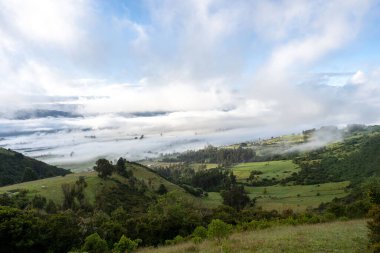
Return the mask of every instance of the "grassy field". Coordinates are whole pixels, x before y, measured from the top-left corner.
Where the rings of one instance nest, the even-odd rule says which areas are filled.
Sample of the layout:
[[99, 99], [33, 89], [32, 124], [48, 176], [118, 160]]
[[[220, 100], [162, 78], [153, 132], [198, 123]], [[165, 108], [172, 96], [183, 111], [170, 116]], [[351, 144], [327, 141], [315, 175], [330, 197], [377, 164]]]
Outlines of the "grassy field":
[[204, 204], [211, 207], [216, 207], [222, 204], [223, 201], [221, 195], [220, 196], [219, 192], [208, 192], [208, 196], [202, 199]]
[[326, 223], [322, 224], [293, 226], [284, 226], [249, 232], [236, 233], [222, 243], [222, 247], [216, 244], [216, 242], [208, 240], [200, 244], [195, 244], [191, 242], [165, 247], [141, 249], [137, 253], [188, 253], [192, 252], [197, 253], [249, 253], [253, 252], [262, 253], [280, 252], [287, 253], [320, 253], [325, 252], [348, 253], [361, 253], [366, 252], [368, 243], [367, 234], [368, 233], [365, 220], [354, 220], [350, 221]]
[[[256, 204], [266, 210], [279, 210], [279, 211], [290, 208], [296, 211], [301, 211], [305, 210], [309, 207], [318, 207], [323, 202], [329, 202], [336, 197], [340, 198], [345, 196], [349, 193], [344, 190], [349, 185], [349, 181], [343, 181], [345, 182], [330, 183], [315, 185], [306, 185], [284, 186], [279, 185], [264, 187], [245, 187], [251, 198], [256, 198], [257, 200]], [[211, 206], [217, 206], [222, 203], [222, 199], [219, 193], [215, 192], [210, 192], [206, 198], [204, 198], [204, 202]]]
[[[21, 189], [25, 189], [29, 191], [28, 195], [31, 197], [38, 194], [52, 200], [57, 204], [61, 204], [63, 200], [63, 195], [61, 187], [62, 184], [66, 183], [73, 184], [80, 176], [84, 176], [88, 186], [85, 189], [85, 196], [92, 205], [95, 201], [95, 197], [98, 191], [102, 189], [101, 185], [106, 184], [111, 185], [116, 183], [112, 180], [102, 180], [98, 177], [96, 172], [81, 172], [79, 173], [69, 174], [63, 177], [61, 176], [32, 181], [3, 187], [0, 187], [0, 193], [11, 192], [16, 191]], [[161, 183], [164, 184], [169, 191], [176, 191], [185, 192], [183, 189], [176, 185], [171, 183], [154, 173], [140, 166], [132, 165], [131, 168], [135, 177], [145, 182], [152, 191], [156, 191]], [[112, 178], [124, 183], [128, 183], [126, 179], [117, 175], [113, 175]]]
[[[169, 167], [175, 165], [179, 165], [182, 163], [178, 162], [169, 162], [153, 161], [150, 160], [146, 161], [140, 162], [144, 165], [148, 167], [153, 169], [155, 167]], [[218, 164], [214, 163], [203, 163], [205, 164], [199, 163], [192, 163], [191, 162], [190, 167], [196, 171], [197, 171], [202, 167], [205, 165], [206, 165], [206, 169], [208, 169], [217, 168]]]
[[282, 160], [280, 161], [256, 162], [246, 163], [242, 163], [237, 165], [232, 168], [234, 175], [236, 175], [237, 179], [241, 181], [245, 181], [249, 176], [251, 171], [255, 170], [263, 172], [263, 174], [258, 175], [258, 179], [261, 180], [265, 178], [270, 179], [274, 178], [277, 180], [285, 178], [290, 176], [294, 172], [299, 172], [299, 167], [290, 160]]
[[306, 185], [284, 186], [279, 185], [267, 187], [246, 187], [247, 192], [248, 190], [250, 198], [257, 198], [257, 205], [262, 206], [263, 209], [270, 210], [274, 209], [278, 210], [282, 210], [290, 208], [294, 210], [304, 210], [309, 207], [318, 207], [319, 204], [323, 202], [329, 202], [336, 197], [340, 198], [345, 196], [349, 193], [344, 190], [349, 185], [349, 181], [345, 181], [343, 182], [329, 183], [314, 185]]
[[63, 177], [61, 176], [49, 178], [17, 184], [12, 185], [3, 187], [0, 188], [0, 193], [10, 192], [15, 191], [21, 189], [25, 189], [29, 191], [29, 195], [32, 196], [38, 194], [52, 200], [57, 203], [61, 204], [63, 200], [63, 195], [61, 185], [65, 183], [74, 183], [80, 176], [84, 176], [86, 181], [88, 185], [85, 191], [85, 195], [92, 204], [95, 200], [95, 195], [99, 187], [97, 186], [102, 182], [95, 172], [83, 172], [81, 173], [69, 174]]
[[80, 172], [91, 171], [95, 165], [96, 160], [92, 160], [94, 161], [90, 161], [79, 163], [75, 163], [69, 164], [71, 163], [63, 164], [56, 164], [56, 166], [69, 170], [75, 173], [76, 172]]

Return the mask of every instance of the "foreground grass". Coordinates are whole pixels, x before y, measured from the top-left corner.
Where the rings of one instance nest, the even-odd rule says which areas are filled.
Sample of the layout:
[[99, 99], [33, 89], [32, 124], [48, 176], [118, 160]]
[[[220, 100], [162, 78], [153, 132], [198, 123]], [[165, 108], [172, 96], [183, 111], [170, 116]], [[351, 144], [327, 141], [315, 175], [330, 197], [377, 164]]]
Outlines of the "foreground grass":
[[353, 221], [327, 223], [311, 225], [289, 226], [283, 226], [263, 230], [247, 232], [235, 233], [227, 240], [223, 242], [222, 248], [213, 241], [208, 240], [200, 244], [196, 244], [189, 242], [177, 245], [157, 248], [148, 248], [139, 250], [138, 253], [149, 253], [153, 252], [158, 253], [188, 253], [192, 252], [201, 253], [218, 253], [222, 252], [229, 253], [243, 253], [254, 252], [267, 253], [272, 252], [295, 253], [332, 252], [353, 253], [366, 252], [368, 243], [367, 235], [366, 220], [351, 220]]
[[299, 167], [290, 160], [283, 160], [279, 161], [257, 162], [241, 163], [233, 167], [232, 168], [233, 172], [237, 179], [241, 181], [245, 181], [249, 176], [252, 170], [260, 171], [264, 174], [258, 175], [258, 180], [260, 181], [266, 178], [269, 180], [273, 178], [279, 180], [289, 177], [293, 173], [299, 171]]

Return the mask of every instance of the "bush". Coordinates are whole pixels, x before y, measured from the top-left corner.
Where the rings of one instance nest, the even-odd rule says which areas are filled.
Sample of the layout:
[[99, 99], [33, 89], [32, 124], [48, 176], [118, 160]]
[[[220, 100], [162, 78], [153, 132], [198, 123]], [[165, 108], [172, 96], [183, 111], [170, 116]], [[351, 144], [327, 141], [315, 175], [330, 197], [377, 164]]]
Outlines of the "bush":
[[160, 184], [159, 188], [158, 188], [157, 192], [159, 195], [163, 195], [167, 193], [168, 191], [164, 184]]
[[198, 236], [194, 237], [193, 236], [192, 240], [194, 244], [198, 244], [202, 242], [204, 240], [200, 237], [196, 237]]
[[174, 239], [170, 240], [165, 240], [165, 244], [168, 245], [174, 245], [185, 241], [185, 240], [181, 235], [177, 235]]
[[208, 238], [207, 237], [207, 230], [206, 228], [202, 226], [197, 226], [199, 227], [196, 227], [192, 234], [192, 236], [193, 238], [198, 237], [202, 239]]
[[210, 224], [208, 225], [208, 229], [207, 234], [209, 238], [214, 239], [215, 239], [220, 243], [222, 239], [227, 238], [231, 234], [232, 230], [232, 225], [226, 223], [218, 219], [214, 219], [216, 220], [212, 220]]
[[115, 243], [114, 245], [113, 252], [117, 253], [121, 253], [128, 252], [128, 253], [132, 252], [137, 249], [138, 245], [142, 242], [140, 239], [135, 240], [131, 240], [131, 239], [123, 235], [122, 235], [119, 241], [120, 242]]
[[100, 237], [98, 233], [94, 233], [85, 238], [85, 242], [82, 248], [82, 250], [90, 253], [103, 253], [107, 251], [108, 249], [107, 242]]

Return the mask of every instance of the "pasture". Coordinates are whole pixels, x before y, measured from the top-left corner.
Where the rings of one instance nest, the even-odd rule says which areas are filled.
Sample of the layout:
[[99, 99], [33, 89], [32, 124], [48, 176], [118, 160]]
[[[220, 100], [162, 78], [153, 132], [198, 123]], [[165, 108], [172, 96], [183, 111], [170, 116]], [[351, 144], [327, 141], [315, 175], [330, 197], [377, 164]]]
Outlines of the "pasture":
[[[248, 193], [250, 198], [256, 198], [256, 205], [263, 208], [265, 210], [276, 210], [280, 211], [291, 208], [295, 211], [303, 211], [310, 207], [315, 208], [319, 206], [322, 202], [326, 203], [331, 201], [335, 198], [340, 198], [349, 194], [345, 188], [349, 185], [349, 181], [342, 182], [328, 183], [323, 184], [309, 185], [303, 185], [283, 186], [279, 185], [263, 187], [244, 187]], [[203, 198], [204, 203], [214, 207], [220, 205], [223, 201], [219, 193], [215, 192], [209, 192], [207, 197]]]
[[281, 160], [279, 161], [257, 162], [241, 163], [232, 167], [232, 171], [239, 181], [246, 181], [250, 174], [253, 170], [262, 172], [263, 173], [257, 176], [259, 182], [265, 178], [269, 180], [273, 178], [280, 180], [290, 176], [293, 173], [299, 171], [299, 167], [290, 160]]
[[278, 210], [282, 210], [290, 208], [297, 211], [301, 211], [310, 207], [314, 208], [319, 206], [322, 202], [326, 203], [331, 201], [335, 198], [340, 198], [348, 195], [346, 188], [349, 184], [349, 181], [328, 183], [323, 184], [309, 185], [304, 185], [284, 186], [278, 185], [266, 187], [245, 187], [251, 198], [256, 198], [257, 200], [256, 204], [266, 210], [270, 210], [274, 209]]

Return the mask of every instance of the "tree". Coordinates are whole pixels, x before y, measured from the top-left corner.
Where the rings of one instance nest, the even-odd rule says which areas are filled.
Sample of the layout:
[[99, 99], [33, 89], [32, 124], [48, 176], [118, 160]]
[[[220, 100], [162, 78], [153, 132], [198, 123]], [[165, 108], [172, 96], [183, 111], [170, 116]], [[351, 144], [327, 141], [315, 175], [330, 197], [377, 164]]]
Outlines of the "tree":
[[212, 239], [216, 239], [220, 245], [221, 240], [228, 237], [230, 234], [232, 230], [232, 225], [226, 223], [218, 219], [215, 219], [211, 221], [212, 222], [208, 225], [208, 229], [207, 233], [208, 237]]
[[258, 181], [259, 179], [258, 175], [260, 175], [264, 173], [261, 171], [256, 170], [252, 170], [250, 173], [249, 177], [247, 178], [247, 182], [250, 182], [252, 184]]
[[118, 242], [114, 244], [113, 252], [118, 253], [123, 253], [127, 252], [128, 253], [132, 252], [137, 249], [138, 245], [142, 242], [140, 239], [132, 240], [124, 235], [123, 234]]
[[83, 251], [86, 251], [90, 253], [103, 253], [107, 251], [108, 249], [107, 242], [100, 237], [98, 233], [94, 233], [86, 237], [85, 242], [82, 248]]
[[246, 206], [250, 201], [250, 199], [248, 195], [243, 186], [236, 185], [232, 185], [230, 189], [221, 192], [221, 195], [223, 199], [223, 204], [228, 205], [238, 210], [240, 210]]
[[369, 234], [369, 238], [372, 245], [372, 250], [377, 253], [380, 252], [380, 182], [379, 178], [373, 178], [368, 184], [367, 189], [368, 187], [368, 195], [370, 199], [372, 206], [370, 210], [369, 211], [369, 216], [373, 219], [367, 222], [367, 224], [370, 231]]
[[80, 230], [78, 217], [74, 213], [70, 211], [49, 215], [46, 223], [46, 227], [44, 230], [47, 234], [47, 244], [50, 249], [45, 252], [68, 252], [72, 247], [76, 247], [80, 246], [82, 236]]
[[14, 208], [4, 206], [0, 206], [0, 238], [1, 252], [47, 252], [46, 246], [43, 240], [44, 235], [42, 234], [44, 230], [44, 224], [43, 220], [38, 217], [31, 212], [22, 211], [22, 210]]
[[127, 169], [126, 165], [128, 164], [126, 159], [120, 157], [117, 162], [115, 166], [115, 171], [120, 175], [126, 178], [129, 178], [133, 176], [133, 174], [132, 170]]
[[73, 209], [74, 207], [75, 202], [74, 197], [75, 199], [75, 194], [70, 184], [66, 183], [62, 184], [61, 186], [64, 198], [63, 201], [62, 207], [64, 210], [69, 209]]
[[112, 175], [113, 171], [114, 171], [114, 167], [108, 160], [104, 159], [99, 159], [96, 163], [96, 167], [95, 165], [94, 170], [98, 172], [98, 176], [104, 179], [111, 175]]
[[168, 191], [164, 184], [160, 184], [159, 189], [158, 187], [157, 193], [161, 195], [166, 194]]
[[207, 229], [205, 227], [201, 226], [197, 226], [193, 232], [191, 236], [194, 237], [192, 238], [198, 237], [202, 239], [206, 239], [207, 237]]
[[45, 208], [47, 213], [53, 214], [57, 212], [57, 207], [54, 202], [55, 201], [49, 200], [46, 206], [46, 208]]
[[121, 175], [123, 175], [125, 172], [125, 166], [126, 160], [124, 158], [120, 157], [117, 162], [115, 168], [116, 172]]
[[87, 203], [85, 201], [84, 189], [87, 187], [87, 182], [86, 182], [84, 177], [80, 176], [78, 180], [73, 184], [70, 184], [66, 183], [61, 185], [64, 197], [62, 207], [64, 210], [69, 209], [75, 209], [79, 206], [81, 208], [89, 208]]
[[26, 168], [25, 168], [22, 180], [22, 182], [24, 182], [36, 180], [38, 179], [38, 176], [36, 172], [32, 169], [28, 167]]
[[33, 199], [32, 200], [32, 206], [37, 209], [43, 209], [45, 206], [47, 201], [45, 197], [39, 195], [35, 195]]
[[150, 205], [146, 218], [146, 225], [144, 230], [147, 230], [146, 236], [137, 236], [144, 239], [144, 243], [149, 244], [156, 244], [165, 242], [165, 240], [171, 239], [178, 235], [186, 235], [191, 233], [195, 227], [201, 225], [204, 217], [196, 202], [193, 199], [186, 196], [179, 192], [170, 192], [159, 197], [157, 203]]

